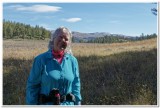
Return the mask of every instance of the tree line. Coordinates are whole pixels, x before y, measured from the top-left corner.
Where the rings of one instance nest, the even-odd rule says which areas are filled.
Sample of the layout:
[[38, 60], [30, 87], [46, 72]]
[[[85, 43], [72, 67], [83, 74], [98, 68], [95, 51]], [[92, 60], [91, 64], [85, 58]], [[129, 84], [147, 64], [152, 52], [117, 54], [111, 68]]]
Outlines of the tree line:
[[157, 36], [157, 34], [155, 33], [148, 35], [149, 34], [145, 35], [142, 33], [143, 34], [138, 37], [132, 37], [122, 36], [116, 35], [118, 36], [112, 35], [107, 35], [103, 37], [98, 37], [94, 39], [87, 41], [87, 43], [117, 43], [131, 41], [135, 41], [149, 39], [158, 37]]
[[44, 28], [37, 25], [34, 27], [28, 24], [25, 24], [17, 22], [7, 21], [3, 20], [3, 39], [20, 39], [18, 38], [25, 39], [39, 39], [44, 40], [45, 38], [49, 38], [51, 33], [51, 31], [47, 30]]
[[[34, 27], [28, 24], [25, 24], [17, 22], [7, 21], [3, 20], [3, 39], [34, 39], [43, 40], [47, 38], [50, 38], [51, 32], [52, 31], [47, 30], [44, 28], [37, 25]], [[77, 43], [75, 42], [82, 43], [112, 43], [121, 42], [132, 41], [148, 39], [157, 37], [156, 33], [154, 33], [150, 35], [144, 35], [143, 33], [138, 37], [130, 37], [119, 35], [111, 35], [113, 34], [102, 36], [104, 37], [99, 37], [89, 40], [90, 39], [85, 40], [81, 39], [83, 40], [75, 41], [77, 40], [76, 37], [74, 37], [72, 38], [72, 42]]]

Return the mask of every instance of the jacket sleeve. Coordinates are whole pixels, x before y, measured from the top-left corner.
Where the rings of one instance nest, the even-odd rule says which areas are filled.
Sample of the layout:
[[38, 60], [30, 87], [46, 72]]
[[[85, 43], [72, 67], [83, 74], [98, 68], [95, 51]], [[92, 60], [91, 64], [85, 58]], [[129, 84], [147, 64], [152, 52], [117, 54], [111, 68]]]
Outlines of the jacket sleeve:
[[40, 87], [41, 77], [41, 73], [42, 67], [39, 59], [35, 58], [33, 64], [32, 68], [30, 72], [30, 74], [27, 81], [26, 94], [26, 104], [31, 105], [37, 105], [38, 103], [38, 96], [40, 92]]
[[73, 81], [72, 88], [72, 92], [74, 95], [76, 99], [76, 100], [75, 104], [78, 105], [82, 104], [81, 103], [82, 98], [81, 95], [80, 91], [81, 89], [80, 79], [79, 72], [79, 68], [78, 64], [77, 59], [74, 60], [74, 64], [73, 67], [74, 65], [75, 77]]

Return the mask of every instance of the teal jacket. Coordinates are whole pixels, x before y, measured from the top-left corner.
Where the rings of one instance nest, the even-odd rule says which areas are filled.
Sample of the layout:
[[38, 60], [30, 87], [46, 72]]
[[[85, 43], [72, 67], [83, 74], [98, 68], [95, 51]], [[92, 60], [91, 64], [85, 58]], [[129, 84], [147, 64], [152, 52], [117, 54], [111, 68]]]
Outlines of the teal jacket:
[[[75, 103], [77, 106], [80, 101], [81, 101], [80, 86], [79, 69], [77, 60], [73, 55], [66, 53], [65, 54], [61, 64], [58, 63], [56, 59], [54, 59], [52, 55], [51, 50], [49, 50], [46, 52], [41, 54], [36, 57], [35, 57], [32, 68], [30, 72], [30, 74], [28, 78], [26, 92], [26, 103], [30, 105], [37, 105], [38, 103], [38, 98], [39, 94], [42, 94], [49, 95], [50, 91], [54, 88], [60, 89], [59, 90], [61, 95], [65, 95], [69, 93], [71, 93], [75, 95], [76, 101]], [[74, 105], [74, 103], [73, 102], [69, 102], [65, 101], [60, 105]], [[51, 105], [53, 104], [48, 102], [46, 105]]]

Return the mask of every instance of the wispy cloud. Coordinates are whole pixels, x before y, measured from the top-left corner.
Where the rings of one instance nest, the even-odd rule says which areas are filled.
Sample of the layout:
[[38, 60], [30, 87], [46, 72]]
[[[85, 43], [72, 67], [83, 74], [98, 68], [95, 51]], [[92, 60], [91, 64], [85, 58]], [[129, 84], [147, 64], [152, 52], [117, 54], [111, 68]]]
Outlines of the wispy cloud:
[[23, 7], [23, 5], [11, 5], [9, 6], [4, 6], [4, 8], [9, 9], [21, 7]]
[[55, 6], [43, 5], [38, 5], [26, 6], [20, 5], [16, 5], [14, 6], [10, 6], [8, 7], [13, 8], [19, 11], [25, 11], [38, 12], [42, 12], [40, 13], [47, 12], [54, 12], [61, 11], [59, 10], [63, 8]]
[[67, 19], [61, 19], [64, 21], [73, 23], [78, 22], [82, 20], [81, 18], [69, 18]]

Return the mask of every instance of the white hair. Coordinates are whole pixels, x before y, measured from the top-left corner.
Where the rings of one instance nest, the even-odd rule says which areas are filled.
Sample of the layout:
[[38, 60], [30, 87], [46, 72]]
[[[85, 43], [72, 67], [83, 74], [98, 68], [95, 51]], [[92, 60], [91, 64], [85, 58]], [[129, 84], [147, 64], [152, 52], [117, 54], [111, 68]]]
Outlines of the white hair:
[[65, 51], [65, 53], [73, 54], [71, 48], [72, 39], [72, 35], [71, 31], [67, 28], [63, 26], [62, 26], [58, 28], [52, 33], [51, 32], [51, 36], [48, 46], [48, 48], [52, 50], [54, 46], [53, 42], [54, 44], [54, 39], [57, 37], [60, 32], [64, 31], [68, 34], [70, 38], [69, 39], [69, 43], [66, 48]]

